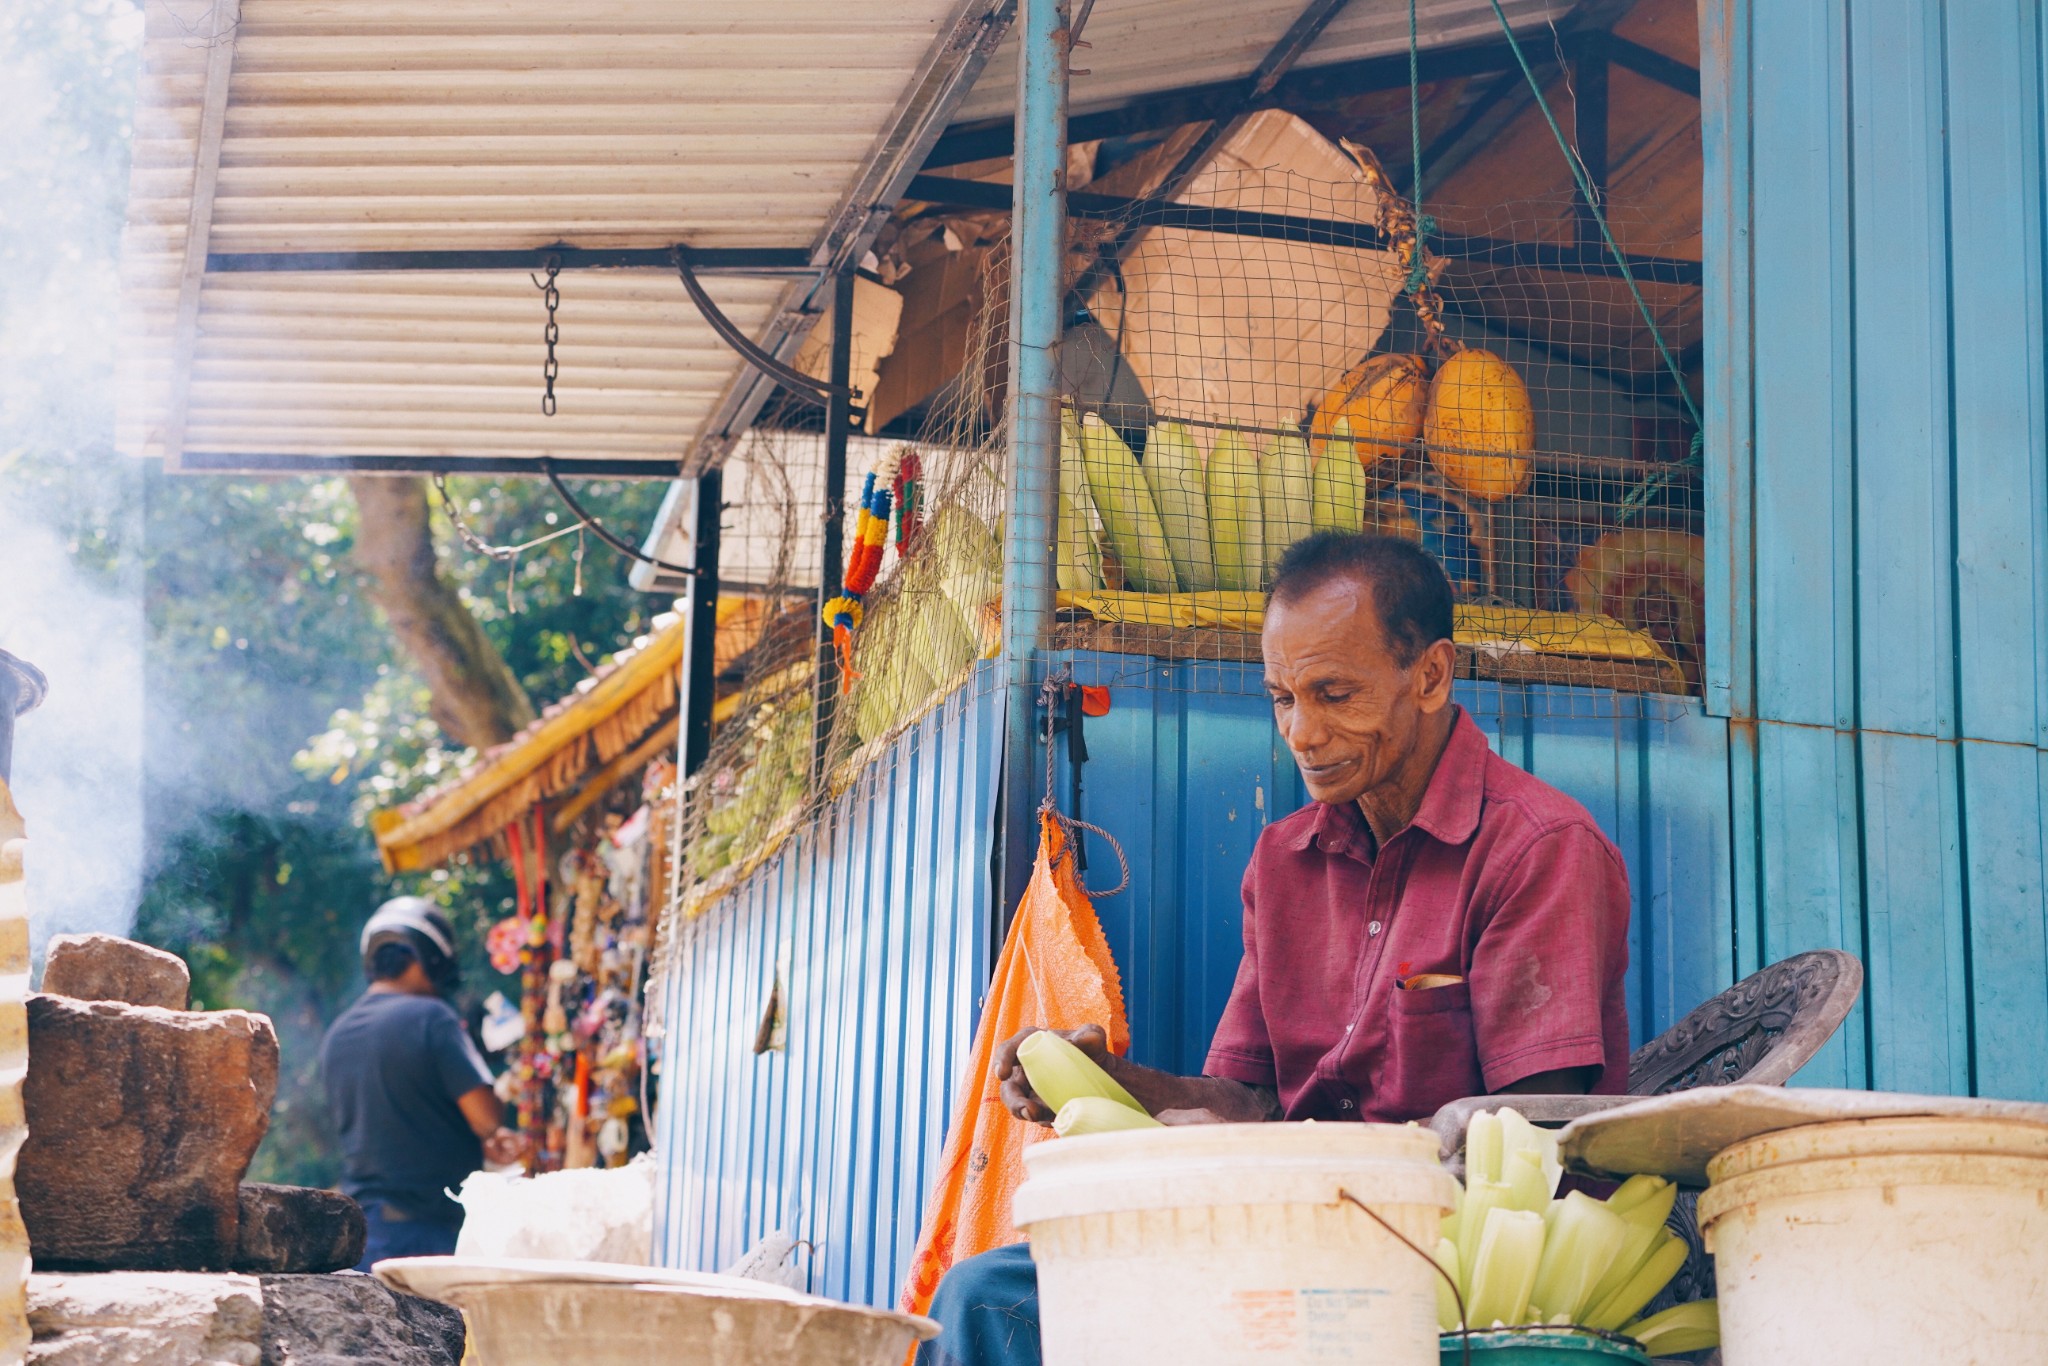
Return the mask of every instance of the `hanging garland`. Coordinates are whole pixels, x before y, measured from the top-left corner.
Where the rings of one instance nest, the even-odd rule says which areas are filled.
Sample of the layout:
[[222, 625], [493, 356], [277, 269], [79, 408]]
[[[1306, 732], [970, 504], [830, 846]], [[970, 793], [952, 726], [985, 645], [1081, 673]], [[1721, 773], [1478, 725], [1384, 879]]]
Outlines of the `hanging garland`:
[[890, 536], [892, 512], [897, 512], [895, 541], [899, 556], [907, 553], [921, 525], [918, 459], [913, 451], [901, 447], [880, 461], [865, 477], [855, 512], [852, 549], [842, 583], [842, 592], [826, 601], [820, 614], [832, 633], [835, 655], [838, 661], [840, 692], [848, 692], [858, 675], [853, 662], [853, 633], [863, 624], [864, 598], [876, 581]]

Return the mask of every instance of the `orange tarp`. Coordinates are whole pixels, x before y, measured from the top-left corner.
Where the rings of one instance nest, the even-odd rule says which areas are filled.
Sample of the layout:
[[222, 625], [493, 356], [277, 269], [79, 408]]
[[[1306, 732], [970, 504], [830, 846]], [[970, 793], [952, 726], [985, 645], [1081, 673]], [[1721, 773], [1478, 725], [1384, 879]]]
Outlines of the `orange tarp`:
[[1106, 1028], [1112, 1051], [1121, 1055], [1129, 1047], [1129, 1031], [1119, 977], [1093, 906], [1077, 879], [1064, 834], [1055, 817], [1045, 815], [1034, 874], [1018, 908], [993, 975], [961, 1093], [902, 1298], [906, 1312], [924, 1313], [945, 1271], [960, 1260], [1021, 1239], [1010, 1218], [1012, 1197], [1024, 1174], [1023, 1153], [1027, 1145], [1050, 1138], [1050, 1129], [1016, 1120], [1002, 1105], [991, 1063], [997, 1045], [1023, 1028], [1036, 1025], [1065, 1031], [1092, 1024]]

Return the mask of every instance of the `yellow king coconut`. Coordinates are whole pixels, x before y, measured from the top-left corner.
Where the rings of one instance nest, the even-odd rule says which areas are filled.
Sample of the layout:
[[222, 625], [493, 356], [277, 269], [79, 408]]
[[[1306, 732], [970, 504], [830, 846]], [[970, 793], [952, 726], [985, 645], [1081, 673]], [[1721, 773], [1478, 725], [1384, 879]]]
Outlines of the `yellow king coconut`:
[[[1349, 446], [1367, 471], [1382, 460], [1395, 459], [1421, 433], [1429, 389], [1420, 358], [1411, 355], [1381, 354], [1368, 357], [1339, 380], [1317, 405], [1311, 425], [1311, 448], [1319, 459], [1332, 449]], [[1332, 442], [1338, 422], [1348, 422], [1350, 442]]]
[[1430, 459], [1454, 486], [1484, 499], [1499, 500], [1523, 490], [1533, 467], [1529, 458], [1534, 446], [1534, 417], [1527, 386], [1513, 367], [1492, 352], [1467, 348], [1444, 360], [1433, 381], [1423, 437]]

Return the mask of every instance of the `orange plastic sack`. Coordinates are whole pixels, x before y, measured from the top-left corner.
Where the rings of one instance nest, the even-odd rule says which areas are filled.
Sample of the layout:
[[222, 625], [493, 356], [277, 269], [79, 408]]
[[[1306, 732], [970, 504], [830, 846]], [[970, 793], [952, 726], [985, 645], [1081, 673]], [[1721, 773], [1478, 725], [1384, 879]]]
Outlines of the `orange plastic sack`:
[[946, 1271], [958, 1261], [1022, 1239], [1011, 1221], [1012, 1195], [1024, 1176], [1024, 1147], [1051, 1137], [1050, 1129], [1020, 1121], [1003, 1108], [992, 1066], [996, 1045], [1029, 1025], [1069, 1031], [1092, 1023], [1107, 1028], [1111, 1050], [1121, 1056], [1130, 1046], [1121, 982], [1092, 904], [1078, 882], [1064, 832], [1050, 813], [1041, 819], [1041, 841], [1033, 876], [1018, 908], [993, 975], [964, 1082], [901, 1301], [905, 1312], [924, 1313]]

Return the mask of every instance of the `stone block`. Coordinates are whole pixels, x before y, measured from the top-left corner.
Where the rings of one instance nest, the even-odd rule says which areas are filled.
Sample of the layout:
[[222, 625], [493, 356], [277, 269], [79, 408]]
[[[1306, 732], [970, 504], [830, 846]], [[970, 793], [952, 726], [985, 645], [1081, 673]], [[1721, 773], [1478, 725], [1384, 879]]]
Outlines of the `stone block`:
[[100, 933], [54, 935], [47, 948], [42, 992], [90, 1001], [111, 1001], [183, 1011], [189, 1004], [190, 975], [186, 963], [178, 956], [122, 937]]
[[263, 1366], [458, 1366], [464, 1356], [465, 1328], [459, 1311], [436, 1302], [390, 1290], [371, 1277], [349, 1272], [333, 1275], [263, 1276]]
[[363, 1212], [355, 1201], [342, 1193], [322, 1189], [245, 1182], [239, 1187], [239, 1223], [235, 1270], [256, 1273], [326, 1273], [353, 1267], [362, 1259], [367, 1226]]
[[13, 1174], [18, 1152], [26, 1136], [21, 1083], [27, 1064], [26, 987], [30, 964], [28, 911], [24, 875], [25, 825], [13, 802], [6, 781], [0, 777], [0, 1362], [19, 1362], [31, 1341], [26, 1308], [29, 1245], [16, 1198]]
[[29, 1061], [23, 1091], [29, 1133], [19, 1155], [15, 1182], [36, 1265], [49, 1270], [226, 1270], [234, 1264], [238, 1239], [240, 1181], [267, 1128], [279, 1065], [278, 1041], [268, 1018], [242, 1011], [185, 1012], [40, 994], [28, 998]]
[[264, 1329], [263, 1290], [256, 1277], [172, 1273], [115, 1272], [30, 1276], [28, 1288], [29, 1321], [34, 1335], [25, 1360], [33, 1366], [259, 1366], [264, 1358], [260, 1340]]

